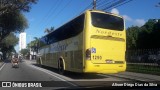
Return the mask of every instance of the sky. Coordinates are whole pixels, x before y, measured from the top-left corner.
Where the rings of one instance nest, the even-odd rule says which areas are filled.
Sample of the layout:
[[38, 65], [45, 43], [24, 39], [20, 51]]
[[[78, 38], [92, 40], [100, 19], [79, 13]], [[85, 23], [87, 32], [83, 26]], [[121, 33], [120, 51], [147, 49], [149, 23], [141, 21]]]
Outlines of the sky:
[[[39, 38], [45, 35], [44, 30], [47, 28], [54, 27], [55, 29], [59, 27], [65, 23], [72, 19], [81, 13], [82, 13], [83, 10], [90, 5], [93, 0], [38, 0], [37, 4], [33, 4], [31, 8], [30, 12], [26, 13], [26, 11], [24, 14], [28, 21], [29, 27], [25, 31], [27, 35], [27, 43], [28, 43], [33, 40], [34, 40], [34, 37], [38, 37]], [[155, 7], [160, 1], [160, 0], [133, 0], [130, 2], [125, 4], [118, 7], [112, 9], [107, 12], [109, 12], [116, 13], [125, 18], [126, 28], [132, 26], [132, 25], [137, 26], [141, 26], [145, 24], [145, 21], [146, 23], [148, 19], [160, 19], [160, 7]], [[19, 46], [17, 45], [15, 48], [17, 52], [19, 47]], [[96, 0], [102, 2], [107, 0]], [[111, 1], [113, 0], [108, 0], [109, 1], [107, 2]]]

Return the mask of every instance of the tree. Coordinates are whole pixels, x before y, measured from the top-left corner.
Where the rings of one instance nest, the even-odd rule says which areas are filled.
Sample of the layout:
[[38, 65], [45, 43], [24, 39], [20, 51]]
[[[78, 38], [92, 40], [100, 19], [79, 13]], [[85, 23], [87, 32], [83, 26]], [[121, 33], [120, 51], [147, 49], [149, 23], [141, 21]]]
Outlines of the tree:
[[47, 28], [43, 31], [45, 32], [43, 33], [47, 33], [47, 34], [53, 31], [54, 31], [54, 27], [49, 28], [51, 29]]
[[160, 19], [156, 20], [157, 19], [149, 19], [143, 26], [139, 27], [133, 26], [128, 28], [126, 32], [127, 32], [127, 49], [136, 49], [134, 48], [143, 49], [149, 49], [156, 48], [160, 48], [160, 42], [156, 41], [160, 38]]
[[23, 56], [27, 55], [29, 53], [29, 49], [23, 49], [19, 52], [22, 54], [23, 54]]
[[0, 26], [2, 29], [2, 31], [0, 33], [1, 33], [0, 38], [0, 43], [8, 34], [9, 36], [10, 32], [17, 32], [15, 33], [23, 32], [28, 26], [27, 20], [26, 19], [23, 14], [18, 11], [12, 13], [8, 13], [0, 16]]
[[52, 27], [51, 26], [50, 31], [54, 31], [54, 27]]
[[22, 12], [29, 12], [31, 8], [31, 5], [37, 3], [38, 0], [1, 0], [0, 3], [0, 45], [1, 51], [2, 51], [4, 56], [6, 56], [5, 54], [9, 52], [14, 51], [15, 53], [14, 45], [18, 42], [16, 36], [11, 32], [20, 33], [18, 32], [23, 32], [28, 26], [27, 20], [23, 14]]
[[130, 49], [135, 49], [137, 46], [138, 33], [140, 32], [140, 28], [137, 26], [134, 26], [127, 28], [126, 34], [127, 38], [127, 48]]
[[6, 54], [10, 54], [12, 52], [16, 52], [14, 48], [15, 45], [18, 44], [18, 39], [19, 41], [18, 37], [15, 37], [17, 36], [13, 34], [15, 33], [10, 33], [7, 37], [3, 39], [0, 45], [1, 50], [3, 54], [4, 60], [6, 58]]
[[31, 8], [31, 4], [33, 4], [37, 3], [37, 0], [1, 0], [0, 7], [0, 15], [6, 14], [7, 13], [11, 13], [15, 11], [20, 11], [29, 12]]
[[15, 33], [10, 33], [6, 38], [2, 40], [2, 43], [5, 44], [6, 47], [11, 46], [11, 45], [14, 46], [17, 44], [18, 44], [19, 39], [20, 38], [16, 37], [17, 36], [13, 34]]
[[30, 49], [31, 47], [32, 51], [37, 52], [38, 52], [38, 48], [39, 38], [35, 37], [34, 36], [34, 40], [27, 44], [27, 48]]
[[20, 32], [24, 31], [24, 29], [28, 27], [27, 21], [23, 14], [21, 13], [24, 12], [29, 12], [31, 8], [31, 5], [36, 3], [38, 1], [36, 0], [1, 0], [0, 7], [0, 25], [1, 29], [0, 34], [0, 42], [8, 35], [9, 35], [10, 32]]
[[160, 36], [156, 35], [160, 32], [159, 29], [157, 33], [155, 28], [154, 30], [155, 25], [157, 22], [157, 20], [153, 19], [149, 19], [141, 28], [141, 32], [139, 33], [138, 44], [138, 48], [147, 49], [154, 48], [158, 48], [156, 45], [158, 44], [157, 40]]
[[50, 31], [47, 27], [44, 31], [44, 33], [48, 33], [46, 34], [50, 33]]
[[39, 42], [39, 38], [35, 37], [34, 36], [35, 41], [34, 39], [35, 43], [34, 46], [34, 50], [37, 54], [38, 52], [39, 44], [38, 46]]

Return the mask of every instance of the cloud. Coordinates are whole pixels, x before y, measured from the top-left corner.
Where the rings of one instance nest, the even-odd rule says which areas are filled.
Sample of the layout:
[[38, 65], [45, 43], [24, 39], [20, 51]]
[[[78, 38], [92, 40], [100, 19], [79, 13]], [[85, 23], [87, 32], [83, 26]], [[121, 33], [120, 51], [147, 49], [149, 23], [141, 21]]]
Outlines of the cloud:
[[[134, 19], [127, 15], [122, 15], [126, 22], [126, 23], [130, 23], [127, 25], [139, 26], [140, 27], [142, 26], [147, 22], [143, 19]], [[119, 14], [120, 13], [118, 9], [114, 8], [111, 10], [111, 13]]]
[[114, 8], [111, 10], [111, 13], [118, 14], [119, 16], [119, 12], [118, 9]]
[[126, 15], [122, 15], [125, 20], [128, 21], [132, 21], [134, 20], [130, 17]]
[[126, 22], [129, 23], [130, 23], [134, 26], [139, 26], [140, 27], [142, 26], [147, 22], [143, 19], [133, 19], [127, 15], [122, 15]]
[[136, 19], [134, 22], [135, 25], [141, 27], [139, 26], [143, 26], [144, 25], [146, 21], [143, 19]]

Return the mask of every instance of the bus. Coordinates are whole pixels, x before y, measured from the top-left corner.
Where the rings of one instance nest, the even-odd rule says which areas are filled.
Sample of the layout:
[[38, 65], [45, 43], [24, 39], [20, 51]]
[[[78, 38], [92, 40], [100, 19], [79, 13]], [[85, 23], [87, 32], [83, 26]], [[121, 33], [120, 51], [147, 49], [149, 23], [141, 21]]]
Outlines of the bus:
[[125, 25], [123, 17], [120, 16], [115, 14], [97, 10], [86, 10], [85, 12], [53, 31], [39, 39], [39, 56], [37, 60], [37, 64], [38, 64], [51, 67], [56, 68], [58, 69], [60, 73], [64, 73], [64, 71], [68, 71], [80, 73], [116, 73], [125, 71], [126, 69], [125, 50], [126, 52], [126, 36]]

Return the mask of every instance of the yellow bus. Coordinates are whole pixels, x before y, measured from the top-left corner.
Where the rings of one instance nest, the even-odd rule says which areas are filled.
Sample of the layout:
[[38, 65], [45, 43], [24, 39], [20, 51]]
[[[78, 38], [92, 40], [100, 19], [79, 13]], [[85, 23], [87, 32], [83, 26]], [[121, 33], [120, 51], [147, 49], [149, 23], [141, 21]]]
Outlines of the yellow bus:
[[39, 43], [40, 46], [39, 51], [40, 54], [37, 60], [37, 63], [43, 65], [56, 68], [58, 69], [61, 74], [65, 71], [77, 72], [82, 73], [116, 73], [125, 71], [126, 69], [125, 53], [126, 49], [126, 34], [124, 20], [121, 16], [114, 14], [106, 12], [95, 10], [87, 10], [82, 14], [70, 21], [60, 27], [52, 32], [40, 38]]

